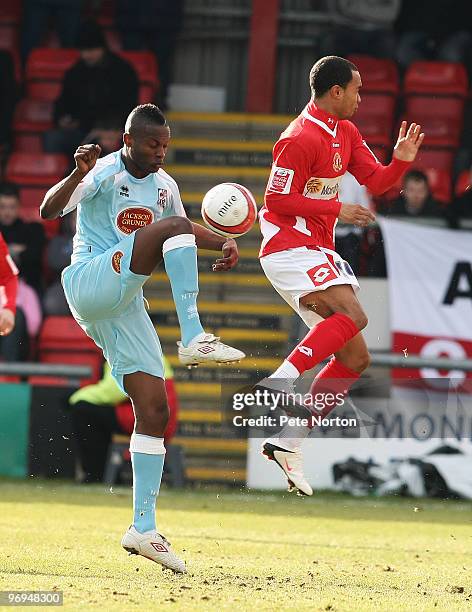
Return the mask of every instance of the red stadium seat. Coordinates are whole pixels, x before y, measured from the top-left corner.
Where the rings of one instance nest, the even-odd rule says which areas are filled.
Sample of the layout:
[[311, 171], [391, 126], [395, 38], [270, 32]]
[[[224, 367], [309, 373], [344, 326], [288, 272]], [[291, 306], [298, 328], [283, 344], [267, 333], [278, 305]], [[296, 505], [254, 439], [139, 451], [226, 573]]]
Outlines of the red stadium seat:
[[39, 213], [39, 208], [47, 189], [46, 187], [39, 188], [35, 187], [20, 187], [20, 201], [21, 205], [20, 212], [20, 216], [24, 221], [33, 222], [39, 222], [43, 224], [44, 230], [48, 240], [59, 233], [60, 225], [60, 219], [48, 220], [47, 221], [40, 218]]
[[104, 28], [111, 28], [115, 21], [115, 2], [112, 0], [101, 0], [100, 5], [100, 14], [96, 16], [97, 22]]
[[471, 170], [463, 170], [459, 175], [456, 182], [455, 189], [455, 195], [459, 197], [469, 190], [471, 186]]
[[404, 91], [405, 95], [418, 94], [454, 95], [466, 98], [468, 88], [468, 81], [466, 69], [462, 64], [449, 62], [421, 61], [411, 63], [406, 73], [404, 84]]
[[399, 91], [399, 83], [398, 70], [394, 61], [387, 59], [380, 59], [365, 55], [352, 55], [347, 58], [357, 66], [360, 72], [363, 85], [360, 93], [362, 98], [362, 92], [369, 93], [381, 93], [390, 94], [396, 96]]
[[26, 80], [61, 81], [65, 73], [79, 58], [79, 52], [74, 49], [63, 49], [37, 48], [32, 50], [28, 58], [26, 68]]
[[53, 102], [56, 101], [60, 94], [62, 89], [62, 83], [58, 81], [56, 82], [31, 82], [27, 84], [27, 92], [29, 98]]
[[452, 182], [451, 175], [447, 170], [432, 168], [423, 168], [424, 171], [428, 177], [431, 192], [435, 198], [441, 202], [449, 204], [452, 198]]
[[158, 67], [156, 58], [154, 54], [148, 51], [122, 51], [118, 54], [124, 59], [130, 63], [136, 72], [140, 85], [151, 85], [156, 91], [158, 84]]
[[421, 169], [434, 168], [438, 170], [447, 170], [451, 175], [454, 155], [453, 150], [443, 149], [437, 149], [421, 148], [415, 161], [415, 166]]
[[45, 363], [55, 363], [81, 365], [91, 365], [93, 373], [93, 378], [90, 382], [99, 380], [101, 372], [103, 359], [101, 351], [70, 316], [54, 316], [45, 318], [40, 334], [38, 343], [40, 362]]
[[7, 2], [3, 2], [0, 13], [0, 24], [15, 24], [18, 26], [20, 23], [22, 15], [22, 0], [8, 0]]
[[37, 90], [35, 95], [34, 86], [37, 83], [54, 83], [59, 85], [59, 90], [65, 73], [79, 58], [79, 52], [74, 49], [62, 49], [38, 48], [32, 50], [28, 58], [26, 66], [25, 75], [27, 86], [27, 93], [28, 97], [38, 97]]
[[14, 139], [14, 151], [42, 152], [42, 133], [47, 130], [52, 128], [53, 123], [52, 119], [53, 109], [52, 103], [48, 101], [33, 99], [23, 99], [16, 106], [13, 123]]
[[69, 161], [66, 155], [60, 154], [43, 154], [14, 152], [10, 157], [7, 164], [5, 175], [6, 180], [17, 183], [22, 186], [44, 186], [48, 188], [63, 178], [69, 166]]
[[457, 97], [443, 97], [435, 98], [433, 102], [430, 97], [422, 96], [409, 96], [406, 101], [406, 118], [408, 122], [413, 122], [420, 123], [426, 135], [426, 146], [450, 147], [454, 148], [458, 146], [460, 141], [463, 123], [464, 100]]
[[395, 104], [395, 98], [389, 95], [369, 94], [363, 96], [357, 112], [353, 117], [353, 121], [358, 128], [368, 144], [373, 145], [389, 146], [391, 142], [391, 138]]

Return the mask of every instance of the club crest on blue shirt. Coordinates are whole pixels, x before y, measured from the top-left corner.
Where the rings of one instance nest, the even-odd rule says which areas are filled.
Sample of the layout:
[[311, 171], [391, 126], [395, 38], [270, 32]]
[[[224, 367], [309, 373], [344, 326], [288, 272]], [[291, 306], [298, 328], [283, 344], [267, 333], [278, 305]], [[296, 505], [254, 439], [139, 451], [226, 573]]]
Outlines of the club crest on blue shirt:
[[158, 199], [157, 203], [158, 207], [162, 211], [166, 208], [167, 204], [167, 196], [168, 192], [167, 189], [159, 188], [158, 191]]

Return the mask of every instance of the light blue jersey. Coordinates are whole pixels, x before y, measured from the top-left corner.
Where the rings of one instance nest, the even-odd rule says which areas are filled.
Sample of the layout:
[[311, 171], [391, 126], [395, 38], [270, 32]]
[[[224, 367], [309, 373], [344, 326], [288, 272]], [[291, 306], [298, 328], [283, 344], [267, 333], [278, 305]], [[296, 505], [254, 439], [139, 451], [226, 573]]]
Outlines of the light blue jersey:
[[77, 207], [77, 226], [70, 266], [63, 271], [62, 280], [65, 294], [72, 313], [79, 324], [103, 351], [115, 378], [122, 389], [124, 374], [141, 371], [163, 378], [162, 350], [153, 325], [144, 307], [142, 287], [148, 276], [136, 274], [129, 269], [136, 230], [168, 216], [186, 216], [176, 182], [162, 169], [142, 179], [135, 178], [127, 171], [122, 160], [122, 150], [100, 159], [75, 190], [62, 214], [66, 214]]

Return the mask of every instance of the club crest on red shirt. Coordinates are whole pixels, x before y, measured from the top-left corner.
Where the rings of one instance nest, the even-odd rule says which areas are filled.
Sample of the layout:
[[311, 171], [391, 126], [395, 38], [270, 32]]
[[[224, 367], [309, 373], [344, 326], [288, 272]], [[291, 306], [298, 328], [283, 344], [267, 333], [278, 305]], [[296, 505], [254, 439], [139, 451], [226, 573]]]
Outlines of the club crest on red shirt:
[[338, 172], [342, 170], [342, 159], [340, 154], [338, 153], [340, 152], [336, 152], [333, 157], [333, 167], [334, 171]]

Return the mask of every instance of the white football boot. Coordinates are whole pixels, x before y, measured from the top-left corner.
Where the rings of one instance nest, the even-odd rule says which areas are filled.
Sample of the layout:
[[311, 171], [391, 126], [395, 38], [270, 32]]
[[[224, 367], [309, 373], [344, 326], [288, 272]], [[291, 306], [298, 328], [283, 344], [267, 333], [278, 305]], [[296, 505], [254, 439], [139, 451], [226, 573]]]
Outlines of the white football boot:
[[289, 451], [273, 444], [268, 439], [263, 443], [262, 452], [268, 459], [276, 462], [286, 475], [288, 482], [288, 492], [297, 491], [297, 495], [303, 495], [310, 496], [314, 493], [312, 488], [305, 478], [303, 472], [303, 460], [301, 450]]
[[206, 333], [200, 340], [188, 347], [184, 347], [181, 342], [177, 342], [179, 359], [182, 364], [188, 366], [196, 366], [205, 363], [215, 362], [218, 363], [228, 363], [237, 362], [241, 360], [245, 357], [245, 353], [221, 342], [220, 338], [210, 333]]
[[124, 535], [121, 542], [122, 547], [130, 553], [140, 555], [163, 566], [172, 570], [177, 573], [187, 573], [185, 562], [177, 557], [171, 548], [170, 544], [164, 536], [160, 534], [155, 530], [150, 531], [140, 534], [132, 524]]

